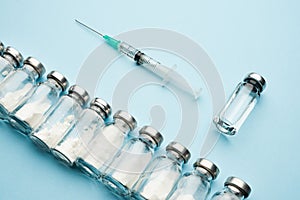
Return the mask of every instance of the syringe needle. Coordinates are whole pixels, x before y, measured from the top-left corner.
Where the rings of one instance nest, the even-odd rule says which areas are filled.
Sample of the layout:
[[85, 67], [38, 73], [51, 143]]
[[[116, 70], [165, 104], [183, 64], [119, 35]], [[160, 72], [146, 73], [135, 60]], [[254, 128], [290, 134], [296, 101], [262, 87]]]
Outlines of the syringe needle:
[[75, 18], [75, 22], [76, 22], [81, 25], [94, 32], [102, 37], [105, 36], [103, 34], [90, 27], [85, 24], [81, 22], [76, 19]]

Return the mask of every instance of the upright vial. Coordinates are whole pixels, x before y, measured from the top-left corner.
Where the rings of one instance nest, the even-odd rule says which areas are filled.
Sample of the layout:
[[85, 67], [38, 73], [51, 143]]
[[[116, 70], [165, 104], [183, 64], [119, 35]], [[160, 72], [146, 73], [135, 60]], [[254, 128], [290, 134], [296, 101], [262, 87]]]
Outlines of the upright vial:
[[171, 193], [169, 198], [166, 199], [170, 200], [206, 200], [207, 197], [210, 192], [211, 188], [211, 185], [212, 181], [216, 179], [219, 173], [219, 169], [218, 168], [215, 164], [208, 160], [201, 158], [194, 163], [194, 169], [192, 172], [188, 172], [183, 175], [180, 179], [177, 184], [173, 189], [173, 192]]
[[41, 62], [32, 57], [28, 57], [24, 62], [24, 66], [23, 67], [11, 72], [0, 84], [0, 119], [8, 119], [9, 115], [19, 106], [23, 104], [24, 102], [30, 98], [34, 91], [38, 78], [42, 77], [45, 72], [45, 69]]
[[123, 111], [119, 111], [114, 114], [113, 119], [114, 117], [114, 122], [109, 125], [97, 130], [94, 138], [88, 143], [86, 143], [87, 147], [86, 151], [82, 151], [80, 155], [76, 164], [80, 169], [88, 175], [95, 178], [100, 178], [107, 166], [111, 161], [112, 159], [121, 148], [128, 133], [136, 128], [136, 119], [127, 112]]
[[132, 194], [135, 199], [144, 200], [157, 200], [166, 199], [169, 194], [177, 181], [181, 177], [182, 169], [183, 164], [187, 162], [190, 158], [190, 154], [189, 150], [180, 144], [176, 142], [171, 142], [166, 148], [166, 153], [156, 158], [150, 163], [142, 174], [138, 181], [135, 185]]
[[68, 94], [62, 96], [54, 108], [47, 116], [44, 123], [35, 131], [30, 135], [31, 140], [41, 148], [47, 151], [50, 151], [50, 149], [55, 147], [66, 134], [74, 125], [80, 116], [84, 108], [89, 100], [89, 96], [88, 92], [84, 89], [77, 85], [74, 85], [69, 88]]
[[260, 95], [266, 87], [266, 82], [264, 78], [260, 75], [256, 73], [250, 73], [244, 78], [243, 82], [239, 83], [237, 87], [222, 110], [220, 112], [214, 119], [214, 122], [218, 130], [222, 133], [228, 135], [235, 135], [238, 131], [242, 125], [257, 103], [260, 97]]
[[111, 109], [109, 104], [100, 98], [96, 98], [91, 101], [89, 108], [84, 109], [81, 115], [75, 124], [68, 132], [58, 144], [52, 149], [52, 153], [56, 158], [60, 160], [65, 164], [69, 166], [73, 166], [79, 155], [83, 154], [83, 151], [87, 151], [87, 146], [90, 142], [102, 128], [105, 124], [104, 120], [110, 115]]
[[250, 187], [247, 183], [240, 179], [235, 177], [229, 177], [224, 184], [224, 189], [220, 192], [215, 193], [211, 199], [212, 200], [241, 200], [245, 199], [249, 196], [251, 192], [251, 188]]
[[152, 159], [155, 150], [160, 146], [163, 141], [163, 136], [157, 130], [150, 126], [145, 126], [139, 130], [139, 138], [133, 138], [126, 142], [122, 149], [118, 153], [113, 159], [113, 161], [106, 170], [103, 179], [104, 184], [113, 192], [121, 197], [128, 196], [131, 192], [135, 183], [136, 183], [140, 176]]
[[[4, 51], [0, 52], [0, 81], [1, 83], [5, 77], [12, 71], [17, 68], [18, 68], [22, 65], [23, 59], [23, 57], [20, 52], [12, 47], [8, 47], [4, 49]], [[0, 45], [0, 51], [4, 48], [3, 44], [1, 43], [2, 45]]]
[[38, 84], [34, 92], [28, 100], [14, 111], [12, 113], [10, 117], [10, 121], [12, 126], [22, 133], [28, 134], [34, 131], [44, 121], [48, 111], [50, 111], [55, 105], [58, 101], [61, 94], [68, 86], [68, 81], [63, 75], [56, 71], [52, 71], [47, 75], [47, 79], [45, 82]]

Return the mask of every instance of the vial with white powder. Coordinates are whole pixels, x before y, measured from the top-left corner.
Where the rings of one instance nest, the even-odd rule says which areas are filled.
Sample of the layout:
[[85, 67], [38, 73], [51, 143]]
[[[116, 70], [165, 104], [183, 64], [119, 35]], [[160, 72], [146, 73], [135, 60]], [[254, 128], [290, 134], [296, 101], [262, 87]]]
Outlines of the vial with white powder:
[[47, 116], [44, 123], [35, 131], [30, 135], [31, 140], [38, 146], [42, 149], [48, 151], [56, 146], [65, 135], [72, 127], [78, 119], [83, 109], [86, 105], [89, 100], [89, 95], [87, 91], [81, 87], [77, 85], [73, 85], [68, 89], [68, 94], [64, 95], [60, 98], [58, 102], [53, 109]]
[[12, 47], [8, 47], [4, 49], [4, 47], [3, 43], [0, 42], [0, 82], [2, 82], [5, 77], [11, 72], [17, 68], [21, 67], [23, 61], [23, 57], [19, 51]]
[[47, 80], [37, 85], [36, 89], [29, 99], [16, 109], [10, 116], [10, 124], [14, 127], [20, 132], [27, 135], [34, 131], [42, 123], [43, 123], [47, 114], [54, 106], [58, 101], [61, 94], [68, 86], [68, 81], [63, 75], [56, 71], [51, 71], [47, 76]]
[[4, 119], [8, 119], [12, 112], [19, 106], [23, 104], [26, 100], [30, 98], [35, 89], [36, 83], [38, 79], [45, 73], [45, 69], [41, 62], [32, 57], [28, 57], [24, 62], [24, 66], [23, 67], [11, 72], [0, 84], [0, 118]]
[[135, 185], [132, 194], [133, 198], [140, 200], [151, 200], [166, 199], [169, 194], [176, 183], [181, 176], [183, 164], [189, 161], [191, 155], [188, 149], [179, 143], [175, 142], [171, 142], [166, 148], [166, 153], [156, 158], [148, 165]]
[[97, 130], [94, 137], [89, 143], [86, 150], [81, 152], [76, 164], [83, 172], [90, 176], [94, 178], [99, 178], [103, 175], [104, 171], [112, 159], [121, 148], [129, 132], [135, 129], [137, 124], [135, 118], [127, 112], [120, 110], [114, 114], [113, 119], [114, 117], [114, 122], [105, 127]]
[[137, 181], [142, 173], [153, 158], [154, 151], [160, 146], [163, 141], [163, 137], [159, 131], [150, 126], [143, 126], [139, 132], [139, 136], [131, 139], [125, 143], [125, 144], [112, 160], [113, 160], [105, 171], [104, 176], [102, 179], [103, 182], [112, 192], [121, 197], [129, 196], [134, 185]]
[[52, 154], [59, 160], [68, 166], [74, 166], [75, 162], [79, 155], [84, 153], [81, 151], [86, 151], [89, 143], [95, 136], [95, 134], [101, 130], [105, 124], [105, 120], [111, 113], [111, 109], [109, 104], [105, 101], [99, 98], [96, 98], [91, 101], [89, 108], [84, 109], [81, 115], [74, 125], [63, 138], [55, 147], [51, 149]]
[[206, 200], [209, 193], [210, 193], [212, 181], [216, 179], [219, 173], [219, 170], [217, 166], [212, 162], [206, 159], [202, 158], [199, 158], [194, 164], [194, 169], [192, 172], [188, 172], [183, 175], [173, 189], [173, 192], [169, 195], [168, 200]]

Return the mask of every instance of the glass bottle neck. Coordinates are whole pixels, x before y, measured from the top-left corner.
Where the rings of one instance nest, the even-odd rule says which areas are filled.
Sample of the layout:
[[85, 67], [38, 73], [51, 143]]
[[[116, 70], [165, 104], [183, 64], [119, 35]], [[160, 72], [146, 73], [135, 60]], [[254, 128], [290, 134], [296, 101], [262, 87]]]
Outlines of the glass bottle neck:
[[68, 96], [73, 99], [78, 103], [79, 103], [79, 104], [82, 108], [84, 105], [83, 99], [78, 95], [75, 93], [70, 93], [66, 96]]
[[146, 146], [150, 147], [149, 148], [153, 149], [157, 148], [157, 145], [150, 136], [146, 135], [140, 135], [139, 138], [140, 141], [146, 144]]
[[87, 109], [94, 110], [92, 111], [96, 112], [97, 115], [101, 116], [101, 117], [103, 121], [107, 118], [106, 117], [105, 113], [101, 110], [102, 109], [97, 106], [93, 105], [91, 106]]
[[244, 198], [244, 194], [237, 188], [233, 186], [229, 186], [231, 185], [227, 186], [226, 185], [225, 190], [235, 195], [241, 200], [245, 199]]
[[46, 79], [48, 80], [43, 83], [46, 85], [47, 85], [53, 89], [56, 90], [56, 91], [58, 94], [62, 92], [62, 88], [55, 80], [48, 78], [50, 79]]
[[129, 133], [130, 129], [130, 128], [127, 123], [120, 119], [115, 119], [114, 121], [114, 125], [122, 131], [125, 135]]
[[25, 64], [22, 69], [24, 71], [35, 80], [37, 80], [39, 77], [39, 75], [35, 69], [30, 65]]
[[253, 93], [259, 94], [257, 95], [260, 96], [260, 93], [259, 88], [252, 84], [247, 82], [242, 82], [244, 83], [240, 83], [240, 85], [247, 88]]
[[196, 167], [193, 172], [195, 175], [199, 176], [203, 179], [209, 182], [211, 182], [213, 179], [212, 175], [205, 169], [201, 167]]
[[183, 158], [181, 157], [183, 156], [178, 155], [180, 154], [174, 151], [167, 151], [167, 152], [166, 154], [169, 159], [177, 163], [177, 164], [182, 166], [184, 162]]
[[1, 56], [8, 61], [13, 67], [17, 67], [18, 65], [18, 64], [14, 58], [10, 55], [9, 54], [5, 54]]

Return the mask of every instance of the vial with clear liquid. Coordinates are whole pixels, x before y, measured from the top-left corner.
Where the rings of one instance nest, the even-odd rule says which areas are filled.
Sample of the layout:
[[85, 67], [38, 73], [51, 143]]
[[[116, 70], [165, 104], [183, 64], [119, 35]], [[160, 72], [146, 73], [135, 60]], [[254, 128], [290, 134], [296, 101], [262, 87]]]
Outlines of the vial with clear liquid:
[[55, 105], [58, 101], [61, 94], [68, 86], [68, 81], [63, 75], [56, 71], [51, 71], [47, 76], [47, 81], [44, 82], [37, 85], [36, 88], [30, 98], [16, 109], [16, 110], [11, 113], [10, 118], [10, 124], [14, 127], [20, 132], [27, 135], [34, 131], [40, 124], [44, 122], [47, 112], [51, 110]]
[[257, 103], [260, 97], [260, 95], [266, 87], [266, 81], [262, 76], [258, 74], [253, 72], [253, 73], [248, 74], [242, 82], [238, 84], [237, 88], [235, 90], [224, 107], [217, 116], [213, 120], [218, 130], [222, 133], [228, 135], [235, 135], [238, 131], [242, 125]]
[[23, 67], [13, 71], [0, 83], [0, 119], [8, 119], [9, 117], [15, 109], [29, 99], [34, 92], [37, 80], [45, 73], [45, 69], [43, 65], [39, 61], [32, 57], [28, 57], [24, 62]]
[[175, 142], [171, 142], [166, 148], [166, 153], [154, 159], [147, 167], [142, 174], [137, 182], [134, 186], [132, 193], [133, 198], [140, 200], [159, 200], [166, 199], [169, 194], [176, 183], [181, 176], [182, 171], [182, 167], [184, 163], [188, 162], [191, 156], [189, 150], [179, 143]]
[[203, 158], [199, 158], [194, 164], [194, 169], [192, 172], [188, 172], [183, 175], [173, 189], [172, 193], [171, 193], [167, 199], [170, 200], [206, 200], [209, 193], [210, 193], [212, 181], [216, 179], [219, 173], [219, 169], [218, 168], [215, 164], [210, 161]]
[[238, 178], [234, 177], [230, 177], [225, 181], [224, 185], [224, 189], [221, 191], [216, 193], [212, 196], [211, 200], [242, 200], [248, 198], [251, 192], [251, 189], [249, 185], [244, 181]]
[[76, 122], [80, 116], [84, 108], [89, 100], [89, 95], [87, 91], [78, 85], [74, 85], [69, 88], [68, 94], [62, 96], [57, 103], [51, 112], [50, 111], [45, 119], [45, 122], [40, 125], [30, 136], [31, 140], [38, 146], [43, 150], [50, 151], [50, 149], [55, 147]]
[[99, 178], [103, 175], [104, 171], [109, 163], [110, 163], [112, 159], [121, 148], [129, 132], [135, 129], [137, 124], [135, 118], [127, 112], [119, 110], [121, 111], [116, 112], [113, 117], [114, 121], [112, 124], [106, 126], [101, 129], [98, 129], [96, 134], [94, 138], [88, 143], [86, 143], [87, 149], [84, 151], [82, 151], [76, 163], [77, 166], [85, 173], [90, 176], [94, 178]]
[[55, 147], [51, 149], [52, 154], [59, 160], [63, 163], [68, 166], [74, 166], [75, 162], [80, 154], [84, 154], [82, 152], [87, 150], [87, 146], [89, 143], [102, 128], [105, 124], [105, 120], [111, 113], [111, 109], [109, 104], [105, 101], [99, 98], [94, 98], [90, 103], [90, 107], [83, 110], [81, 115], [74, 125]]
[[23, 57], [19, 51], [12, 47], [8, 47], [4, 49], [4, 45], [0, 42], [1, 43], [0, 47], [0, 51], [3, 53], [0, 52], [0, 82], [2, 82], [5, 77], [11, 72], [22, 65], [23, 59]]
[[112, 192], [121, 197], [129, 196], [134, 185], [137, 181], [142, 173], [153, 158], [154, 151], [160, 146], [163, 141], [163, 137], [159, 131], [150, 126], [143, 126], [139, 131], [139, 135], [137, 138], [133, 138], [127, 141], [120, 151], [116, 155], [113, 160], [105, 171], [102, 181]]

